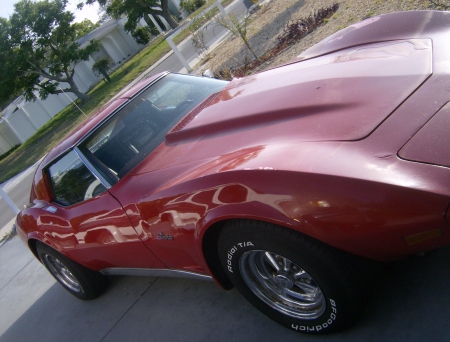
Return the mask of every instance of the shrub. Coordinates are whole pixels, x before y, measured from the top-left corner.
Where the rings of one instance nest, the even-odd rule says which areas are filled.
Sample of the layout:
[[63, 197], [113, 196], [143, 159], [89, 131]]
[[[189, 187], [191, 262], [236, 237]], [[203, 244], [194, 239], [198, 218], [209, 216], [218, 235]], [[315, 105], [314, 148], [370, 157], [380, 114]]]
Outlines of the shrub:
[[206, 3], [206, 0], [181, 0], [180, 5], [180, 7], [187, 11], [188, 13], [192, 13], [193, 12], [202, 6]]
[[22, 145], [20, 144], [16, 144], [18, 145], [13, 146], [10, 150], [6, 152], [1, 155], [0, 156], [0, 160], [2, 160], [8, 156], [12, 153], [18, 148]]
[[100, 59], [93, 64], [92, 69], [95, 75], [99, 76], [100, 74], [104, 76], [107, 82], [111, 82], [111, 80], [107, 72], [113, 63], [113, 61], [107, 56]]
[[144, 45], [148, 43], [149, 43], [151, 37], [149, 31], [149, 30], [139, 27], [131, 33], [132, 36], [138, 44], [140, 44]]

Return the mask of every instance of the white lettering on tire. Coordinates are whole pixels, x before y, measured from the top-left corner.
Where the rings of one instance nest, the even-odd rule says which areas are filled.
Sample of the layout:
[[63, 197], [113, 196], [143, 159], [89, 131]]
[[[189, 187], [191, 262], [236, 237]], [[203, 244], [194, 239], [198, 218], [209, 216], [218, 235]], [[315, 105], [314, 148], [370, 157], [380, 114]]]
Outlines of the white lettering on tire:
[[315, 331], [317, 332], [328, 327], [336, 320], [337, 316], [336, 317], [337, 311], [336, 304], [334, 300], [330, 299], [331, 309], [332, 311], [329, 318], [328, 317], [327, 321], [319, 325], [313, 326], [307, 326], [292, 324], [291, 327], [294, 330], [304, 332], [311, 332]]
[[255, 245], [251, 242], [249, 241], [247, 242], [240, 242], [233, 246], [227, 253], [227, 270], [231, 273], [233, 273], [232, 264], [232, 260], [233, 256], [238, 249], [239, 248], [249, 247]]

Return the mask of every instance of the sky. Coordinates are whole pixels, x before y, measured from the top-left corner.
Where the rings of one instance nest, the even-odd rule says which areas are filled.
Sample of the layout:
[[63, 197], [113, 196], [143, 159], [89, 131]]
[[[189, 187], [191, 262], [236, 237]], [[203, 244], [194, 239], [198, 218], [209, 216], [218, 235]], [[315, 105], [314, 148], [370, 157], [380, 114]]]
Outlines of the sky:
[[[98, 7], [97, 3], [94, 5], [89, 5], [84, 7], [82, 11], [76, 9], [76, 5], [82, 0], [69, 0], [69, 4], [67, 5], [66, 9], [74, 13], [76, 18], [75, 21], [80, 22], [86, 18], [90, 19], [94, 23], [98, 20], [97, 11]], [[8, 18], [13, 13], [14, 9], [14, 3], [18, 2], [18, 0], [1, 0], [0, 9], [0, 17]]]

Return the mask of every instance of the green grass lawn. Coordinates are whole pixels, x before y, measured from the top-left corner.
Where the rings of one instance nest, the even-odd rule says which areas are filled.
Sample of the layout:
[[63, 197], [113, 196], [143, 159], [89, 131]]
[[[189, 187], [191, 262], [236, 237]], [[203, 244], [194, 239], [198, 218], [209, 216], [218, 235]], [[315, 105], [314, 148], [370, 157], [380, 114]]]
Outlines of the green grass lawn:
[[[34, 164], [41, 158], [58, 142], [78, 125], [86, 118], [73, 104], [60, 112], [53, 119], [48, 122], [23, 144], [13, 152], [0, 161], [0, 183], [4, 182], [28, 167]], [[89, 117], [100, 108], [114, 96], [167, 53], [171, 50], [164, 37], [160, 36], [111, 74], [111, 83], [101, 82], [90, 91], [88, 92], [89, 98], [85, 103], [77, 103], [83, 112]], [[187, 28], [178, 33], [172, 40], [177, 44], [188, 37], [190, 33]], [[215, 2], [215, 0], [210, 0], [198, 10], [190, 15], [188, 18], [193, 18]], [[217, 7], [211, 11], [209, 11], [203, 20], [205, 22], [211, 18], [217, 11]], [[221, 5], [225, 6], [232, 2], [230, 0], [223, 0]]]

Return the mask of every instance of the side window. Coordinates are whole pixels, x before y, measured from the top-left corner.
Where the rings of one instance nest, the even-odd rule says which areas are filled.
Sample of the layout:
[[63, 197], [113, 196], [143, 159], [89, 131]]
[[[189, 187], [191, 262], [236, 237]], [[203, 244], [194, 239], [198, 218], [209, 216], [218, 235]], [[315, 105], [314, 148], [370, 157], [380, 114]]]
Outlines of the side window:
[[72, 205], [83, 201], [98, 195], [106, 190], [106, 189], [89, 170], [84, 164], [76, 153], [75, 151], [71, 151], [48, 167], [48, 174], [50, 178], [53, 193], [54, 201], [64, 206]]

